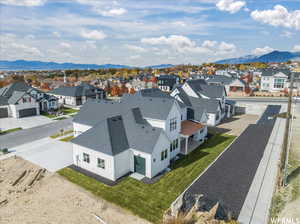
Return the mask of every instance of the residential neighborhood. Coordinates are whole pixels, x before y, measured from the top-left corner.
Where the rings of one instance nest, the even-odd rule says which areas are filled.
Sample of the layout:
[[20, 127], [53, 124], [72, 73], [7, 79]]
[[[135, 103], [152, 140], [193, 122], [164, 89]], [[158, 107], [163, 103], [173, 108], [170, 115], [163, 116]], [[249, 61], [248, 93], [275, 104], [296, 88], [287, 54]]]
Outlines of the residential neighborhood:
[[275, 224], [300, 224], [300, 39], [299, 0], [254, 1], [246, 0], [191, 0], [177, 1], [147, 0], [102, 1], [88, 0], [0, 0], [0, 209], [0, 224]]

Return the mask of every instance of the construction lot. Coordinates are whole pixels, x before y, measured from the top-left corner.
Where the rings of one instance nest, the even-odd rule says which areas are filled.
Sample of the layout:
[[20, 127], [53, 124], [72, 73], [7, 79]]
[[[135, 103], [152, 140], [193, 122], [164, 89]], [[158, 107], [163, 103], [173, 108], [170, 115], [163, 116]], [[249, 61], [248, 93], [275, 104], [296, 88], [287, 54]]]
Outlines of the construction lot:
[[124, 210], [101, 199], [94, 197], [88, 192], [73, 184], [56, 174], [47, 172], [46, 170], [30, 163], [18, 157], [10, 157], [12, 158], [0, 161], [0, 223], [3, 224], [30, 224], [54, 223], [57, 224], [83, 224], [81, 223], [100, 224], [99, 217], [108, 223], [113, 224], [130, 223], [135, 224], [143, 224], [148, 222], [139, 218]]

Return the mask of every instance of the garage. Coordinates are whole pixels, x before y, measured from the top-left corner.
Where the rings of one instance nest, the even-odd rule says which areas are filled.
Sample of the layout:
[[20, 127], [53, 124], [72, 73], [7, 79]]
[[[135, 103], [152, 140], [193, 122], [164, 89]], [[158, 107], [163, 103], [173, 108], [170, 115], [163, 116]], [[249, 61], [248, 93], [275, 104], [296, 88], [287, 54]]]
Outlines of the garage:
[[0, 108], [0, 118], [4, 118], [8, 117], [8, 109], [6, 108]]
[[25, 117], [38, 115], [37, 114], [36, 108], [31, 108], [27, 109], [19, 110], [19, 116], [20, 118]]

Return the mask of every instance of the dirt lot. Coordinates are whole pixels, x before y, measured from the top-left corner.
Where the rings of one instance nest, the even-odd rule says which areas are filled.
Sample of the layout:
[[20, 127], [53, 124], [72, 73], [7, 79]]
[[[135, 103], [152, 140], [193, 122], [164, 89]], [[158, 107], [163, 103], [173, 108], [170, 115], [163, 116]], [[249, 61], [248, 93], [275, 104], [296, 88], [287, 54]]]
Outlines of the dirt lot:
[[226, 119], [220, 124], [218, 126], [214, 128], [215, 127], [208, 128], [212, 131], [213, 131], [230, 134], [231, 135], [239, 136], [247, 127], [250, 124], [255, 124], [259, 117], [258, 115], [244, 114], [242, 115], [238, 115], [234, 116], [231, 118]]
[[94, 215], [94, 214], [101, 218], [110, 224], [119, 224], [123, 223], [138, 224], [143, 224], [148, 222], [139, 218], [120, 208], [107, 202], [93, 196], [88, 192], [69, 182], [58, 175], [50, 173], [26, 161], [19, 158], [11, 158], [0, 161], [0, 224], [21, 224], [44, 224], [48, 223], [63, 224], [80, 224], [84, 223], [93, 224], [97, 224], [101, 223]]
[[[300, 219], [300, 140], [299, 142], [300, 136], [300, 111], [295, 114], [296, 119], [295, 119], [292, 127], [293, 129], [293, 133], [291, 141], [291, 148], [289, 162], [290, 168], [289, 166], [288, 181], [288, 186], [283, 193], [284, 197], [282, 197], [285, 202], [281, 209], [282, 209], [279, 215], [280, 218], [291, 218], [296, 219], [296, 218]], [[300, 106], [298, 104], [298, 109]]]

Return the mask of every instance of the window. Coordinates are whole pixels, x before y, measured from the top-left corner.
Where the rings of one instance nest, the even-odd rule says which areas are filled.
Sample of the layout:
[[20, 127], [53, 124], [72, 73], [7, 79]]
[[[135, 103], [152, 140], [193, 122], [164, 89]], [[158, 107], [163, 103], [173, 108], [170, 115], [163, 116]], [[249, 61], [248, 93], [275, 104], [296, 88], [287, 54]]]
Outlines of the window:
[[170, 120], [170, 131], [173, 131], [177, 129], [177, 118], [176, 117], [171, 119]]
[[161, 161], [162, 161], [167, 158], [168, 152], [167, 148], [166, 150], [162, 151], [161, 154]]
[[97, 159], [97, 167], [104, 169], [105, 169], [105, 160], [98, 158]]
[[284, 88], [284, 82], [285, 80], [281, 78], [276, 78], [278, 79], [274, 79], [274, 88], [280, 88], [280, 89]]
[[170, 152], [172, 152], [176, 149], [178, 148], [178, 144], [179, 140], [177, 139], [173, 141], [170, 145]]
[[90, 163], [90, 159], [89, 154], [83, 153], [83, 161], [89, 163]]

